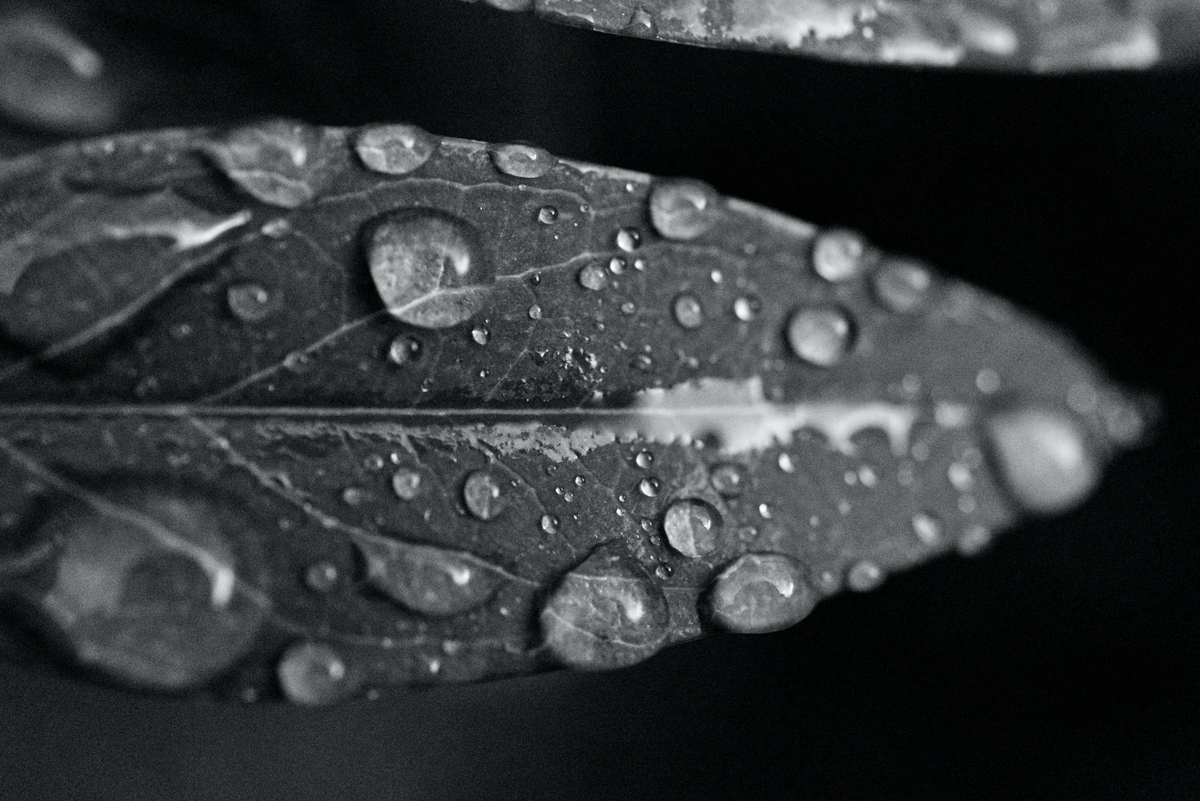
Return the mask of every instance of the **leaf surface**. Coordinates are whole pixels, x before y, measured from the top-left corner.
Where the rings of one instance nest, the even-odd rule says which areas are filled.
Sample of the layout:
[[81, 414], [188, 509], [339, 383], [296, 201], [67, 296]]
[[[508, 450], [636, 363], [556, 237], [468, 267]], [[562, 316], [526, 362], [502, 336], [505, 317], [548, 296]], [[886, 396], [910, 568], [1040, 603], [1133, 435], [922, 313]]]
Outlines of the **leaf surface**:
[[469, 681], [565, 666], [591, 670], [626, 666], [709, 631], [765, 632], [795, 624], [834, 592], [875, 588], [890, 573], [954, 550], [974, 554], [1024, 513], [1058, 513], [1086, 500], [1110, 457], [1142, 436], [1143, 412], [1055, 330], [916, 260], [884, 254], [854, 232], [819, 228], [729, 197], [696, 180], [664, 179], [561, 159], [539, 148], [439, 138], [406, 124], [343, 130], [278, 121], [230, 131], [184, 130], [129, 135], [46, 150], [2, 165], [0, 405], [0, 592], [23, 625], [44, 634], [66, 660], [133, 687], [324, 703], [387, 685]]

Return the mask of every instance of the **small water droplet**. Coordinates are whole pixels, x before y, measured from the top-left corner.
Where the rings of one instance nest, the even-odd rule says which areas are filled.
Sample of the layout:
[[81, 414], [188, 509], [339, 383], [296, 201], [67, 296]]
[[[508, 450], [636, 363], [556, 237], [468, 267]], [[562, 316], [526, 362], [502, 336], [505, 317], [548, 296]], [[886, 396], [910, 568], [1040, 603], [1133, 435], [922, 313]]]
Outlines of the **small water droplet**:
[[661, 487], [661, 481], [656, 477], [651, 476], [643, 478], [639, 483], [638, 488], [642, 495], [649, 498], [654, 498], [659, 494]]
[[529, 306], [528, 313], [528, 317], [532, 320], [540, 320], [542, 317], [542, 310], [540, 306], [536, 304]]
[[559, 214], [557, 209], [552, 206], [542, 206], [538, 212], [538, 221], [544, 225], [552, 225], [558, 218]]
[[411, 173], [425, 164], [437, 149], [438, 139], [417, 126], [405, 124], [373, 125], [361, 130], [355, 140], [355, 151], [368, 169], [384, 174], [401, 175]]
[[614, 257], [609, 260], [608, 267], [609, 271], [614, 275], [621, 275], [625, 273], [627, 268], [627, 264], [626, 260], [620, 257]]
[[665, 597], [646, 571], [614, 543], [598, 547], [585, 561], [566, 575], [548, 600], [540, 615], [544, 641], [549, 651], [564, 665], [585, 670], [598, 670], [629, 666], [654, 654], [665, 642], [669, 613]]
[[830, 282], [843, 282], [857, 277], [863, 270], [867, 253], [867, 245], [863, 238], [855, 232], [844, 230], [830, 230], [819, 235], [813, 244], [812, 259], [815, 272], [821, 277]]
[[917, 312], [925, 307], [934, 284], [932, 276], [926, 267], [914, 261], [898, 259], [891, 259], [881, 266], [875, 276], [874, 283], [875, 297], [880, 304], [891, 311], [904, 314]]
[[636, 311], [636, 305], [631, 301], [627, 301], [622, 303], [620, 309], [623, 314], [628, 315], [633, 315]]
[[490, 336], [490, 331], [485, 325], [477, 325], [470, 331], [472, 340], [478, 345], [485, 345], [488, 343]]
[[637, 249], [641, 243], [641, 233], [635, 228], [623, 227], [618, 230], [615, 239], [616, 245], [621, 250], [627, 252], [631, 252]]
[[854, 591], [863, 592], [873, 590], [882, 584], [885, 577], [884, 571], [874, 562], [864, 560], [852, 566], [847, 575], [847, 586]]
[[713, 487], [718, 493], [726, 497], [738, 497], [745, 488], [745, 478], [742, 470], [739, 466], [731, 464], [721, 464], [712, 470], [710, 480]]
[[389, 346], [387, 355], [388, 361], [397, 366], [403, 366], [419, 359], [422, 351], [422, 345], [419, 339], [406, 335], [398, 335], [392, 341]]
[[577, 475], [574, 479], [574, 484], [578, 487], [583, 487], [586, 483], [586, 478], [581, 475]]
[[366, 563], [368, 582], [376, 589], [411, 610], [434, 617], [449, 617], [476, 608], [489, 600], [503, 581], [503, 575], [493, 566], [469, 553], [378, 537], [355, 539], [356, 544]]
[[992, 543], [993, 533], [988, 528], [975, 524], [964, 531], [957, 542], [957, 551], [966, 556], [972, 556], [980, 553]]
[[161, 388], [159, 380], [154, 376], [145, 376], [138, 381], [134, 388], [135, 395], [140, 398], [150, 398], [156, 396]]
[[505, 480], [492, 469], [480, 469], [469, 474], [464, 482], [463, 498], [469, 512], [481, 520], [492, 520], [507, 508], [509, 500], [504, 490]]
[[179, 323], [169, 327], [169, 333], [172, 338], [178, 340], [184, 339], [190, 336], [194, 331], [193, 326], [187, 323]]
[[941, 540], [941, 522], [935, 515], [924, 511], [914, 514], [911, 520], [911, 525], [914, 533], [921, 542], [929, 547], [935, 545]]
[[651, 372], [653, 369], [653, 361], [651, 357], [645, 354], [636, 354], [631, 360], [631, 364], [634, 369], [643, 372]]
[[344, 489], [341, 496], [344, 503], [351, 506], [359, 506], [367, 499], [368, 495], [362, 488], [354, 487], [349, 487]]
[[994, 370], [986, 368], [981, 370], [977, 373], [975, 383], [977, 388], [981, 393], [988, 394], [993, 394], [999, 391], [1001, 384], [1000, 375]]
[[415, 470], [407, 468], [400, 468], [393, 474], [391, 482], [393, 491], [398, 498], [405, 501], [411, 501], [420, 493], [422, 486], [422, 474]]
[[762, 305], [761, 300], [756, 297], [739, 297], [734, 301], [733, 308], [734, 315], [740, 320], [747, 322], [752, 320], [759, 314]]
[[846, 312], [835, 306], [815, 306], [802, 309], [794, 313], [788, 325], [787, 338], [792, 351], [804, 361], [819, 367], [831, 367], [837, 365], [847, 356], [854, 342], [853, 326]]
[[517, 178], [534, 179], [542, 177], [554, 167], [558, 160], [547, 151], [538, 147], [515, 143], [492, 146], [489, 150], [493, 164], [500, 172]]
[[659, 577], [660, 579], [665, 580], [671, 577], [674, 572], [673, 568], [668, 564], [659, 564], [655, 569], [655, 575]]
[[784, 629], [800, 621], [811, 612], [817, 601], [816, 595], [805, 581], [802, 567], [791, 558], [778, 554], [763, 554], [751, 553], [741, 557], [724, 570], [714, 581], [709, 597], [709, 604], [713, 620], [730, 631], [742, 633], [763, 633]]
[[683, 241], [695, 239], [709, 230], [716, 223], [718, 212], [717, 195], [711, 187], [699, 181], [684, 179], [657, 182], [651, 191], [649, 202], [650, 217], [655, 228], [664, 238]]
[[1063, 413], [1043, 409], [1030, 408], [997, 413], [988, 420], [987, 431], [993, 455], [1005, 484], [1011, 494], [1024, 509], [1032, 513], [1049, 514], [1063, 512], [1080, 504], [1093, 490], [1100, 478], [1099, 467], [1082, 433], [1073, 420]]
[[974, 478], [969, 467], [965, 464], [958, 462], [954, 462], [949, 465], [947, 469], [947, 476], [949, 481], [953, 487], [961, 492], [966, 492], [971, 490], [974, 485]]
[[644, 517], [640, 519], [639, 525], [645, 533], [650, 533], [654, 531], [654, 521], [649, 518]]
[[320, 562], [310, 565], [306, 570], [304, 576], [305, 584], [314, 591], [320, 593], [328, 593], [334, 590], [340, 581], [340, 572], [337, 566], [330, 562]]
[[687, 294], [681, 294], [675, 298], [673, 305], [673, 312], [676, 322], [685, 329], [694, 329], [700, 327], [704, 320], [703, 310], [700, 303], [694, 296]]
[[603, 267], [597, 263], [591, 263], [582, 268], [578, 275], [578, 280], [581, 286], [589, 290], [597, 291], [606, 287], [608, 283], [608, 276]]
[[559, 532], [560, 522], [558, 518], [548, 514], [541, 516], [540, 526], [543, 531], [548, 534], [556, 534]]
[[271, 294], [266, 288], [259, 284], [250, 282], [232, 284], [228, 288], [226, 294], [227, 303], [231, 313], [240, 320], [247, 323], [258, 323], [270, 316], [276, 307]]
[[760, 503], [758, 507], [758, 511], [761, 517], [765, 519], [769, 519], [772, 518], [773, 513], [769, 504], [765, 503]]
[[719, 517], [715, 509], [702, 501], [690, 499], [677, 500], [669, 506], [664, 515], [663, 522], [663, 529], [670, 546], [686, 557], [695, 558], [709, 554], [715, 550], [721, 526]]
[[780, 470], [786, 473], [793, 473], [795, 470], [795, 466], [789, 454], [785, 453], [780, 453], [777, 460]]
[[646, 450], [642, 450], [636, 455], [634, 460], [637, 467], [643, 469], [647, 469], [651, 467], [654, 461], [654, 457], [652, 452]]
[[719, 284], [723, 283], [724, 278], [723, 274], [720, 270], [714, 269], [710, 273], [710, 277], [711, 281], [715, 284]]
[[313, 200], [337, 168], [326, 163], [333, 151], [324, 140], [324, 133], [314, 126], [287, 120], [273, 120], [262, 123], [244, 126], [231, 131], [207, 148], [208, 154], [226, 176], [240, 188], [264, 203], [287, 208], [296, 208]]
[[647, 268], [648, 264], [647, 259], [639, 257], [634, 259], [633, 266], [635, 270], [644, 272]]
[[345, 661], [332, 646], [322, 643], [304, 642], [292, 646], [284, 654], [277, 667], [277, 674], [280, 686], [285, 696], [294, 703], [306, 705], [319, 705], [331, 703], [344, 699], [356, 691], [357, 685]]

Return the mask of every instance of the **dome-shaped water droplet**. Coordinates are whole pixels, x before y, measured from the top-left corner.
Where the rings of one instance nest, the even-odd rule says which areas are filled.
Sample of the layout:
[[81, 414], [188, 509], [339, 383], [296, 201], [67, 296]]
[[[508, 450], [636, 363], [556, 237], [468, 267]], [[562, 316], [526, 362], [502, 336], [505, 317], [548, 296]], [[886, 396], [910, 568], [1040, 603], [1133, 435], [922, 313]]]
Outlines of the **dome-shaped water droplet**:
[[667, 509], [663, 519], [663, 530], [670, 546], [686, 557], [695, 558], [709, 554], [716, 549], [721, 525], [720, 519], [715, 509], [702, 501], [691, 499], [684, 499], [673, 502]]
[[557, 220], [559, 212], [554, 206], [542, 206], [538, 212], [538, 221], [544, 225], [551, 225]]
[[426, 328], [442, 328], [458, 324], [474, 315], [482, 308], [490, 289], [492, 275], [478, 244], [476, 232], [464, 221], [433, 210], [411, 210], [391, 215], [375, 226], [367, 241], [367, 260], [378, 293], [389, 312], [403, 322]]
[[542, 310], [540, 305], [535, 304], [530, 306], [527, 312], [528, 316], [531, 320], [538, 320], [542, 318]]
[[847, 575], [847, 586], [854, 591], [863, 592], [873, 590], [883, 583], [885, 576], [884, 572], [876, 563], [869, 561], [861, 561], [852, 566]]
[[863, 238], [855, 232], [844, 230], [830, 230], [819, 235], [813, 244], [812, 259], [815, 272], [821, 277], [830, 282], [842, 282], [850, 280], [860, 275], [864, 268], [867, 254], [867, 245]]
[[578, 275], [578, 282], [586, 289], [596, 291], [600, 290], [606, 287], [608, 283], [608, 276], [603, 267], [597, 263], [591, 263], [582, 268]]
[[615, 239], [616, 244], [619, 249], [626, 252], [631, 252], [637, 249], [641, 243], [641, 233], [636, 228], [622, 227], [617, 232]]
[[643, 353], [634, 355], [631, 360], [631, 366], [636, 370], [643, 372], [651, 372], [653, 369], [653, 359], [648, 355]]
[[854, 332], [852, 323], [846, 312], [836, 306], [815, 306], [801, 309], [794, 313], [787, 327], [787, 338], [792, 351], [804, 361], [819, 367], [829, 367], [839, 364], [849, 353], [854, 341]]
[[703, 310], [700, 303], [693, 295], [683, 294], [676, 297], [673, 304], [673, 312], [676, 322], [685, 329], [694, 329], [700, 327], [704, 320]]
[[1047, 514], [1062, 512], [1083, 502], [1099, 481], [1100, 469], [1079, 427], [1065, 414], [1049, 410], [1030, 408], [997, 413], [988, 420], [987, 429], [993, 459], [1008, 490], [1019, 504], [1029, 512]]
[[657, 182], [651, 192], [649, 203], [651, 221], [658, 232], [667, 239], [680, 240], [692, 240], [702, 235], [715, 224], [719, 212], [716, 192], [709, 186], [699, 181], [684, 179]]
[[661, 488], [661, 481], [656, 477], [651, 476], [641, 479], [638, 486], [641, 494], [649, 498], [657, 497]]
[[636, 305], [631, 301], [626, 301], [621, 304], [620, 309], [622, 313], [628, 316], [633, 315], [636, 311]]
[[240, 320], [247, 323], [257, 323], [267, 318], [277, 308], [271, 294], [266, 288], [259, 284], [251, 282], [231, 284], [227, 289], [226, 296], [228, 306], [232, 314]]
[[355, 141], [355, 150], [365, 166], [376, 172], [394, 175], [408, 174], [423, 166], [430, 158], [438, 146], [438, 139], [417, 126], [405, 124], [388, 124], [366, 127], [359, 132]]
[[745, 478], [741, 467], [731, 464], [722, 464], [713, 468], [710, 479], [713, 488], [720, 494], [726, 497], [738, 497], [742, 492], [745, 485]]
[[313, 200], [328, 181], [334, 171], [327, 162], [333, 143], [326, 143], [321, 130], [307, 124], [284, 120], [273, 120], [265, 123], [245, 126], [231, 131], [207, 148], [207, 152], [226, 176], [243, 190], [264, 203], [287, 208], [295, 208]]
[[938, 517], [928, 512], [922, 512], [915, 513], [911, 519], [911, 525], [914, 533], [922, 543], [929, 546], [935, 545], [941, 540], [941, 523]]
[[925, 307], [929, 299], [933, 285], [933, 279], [929, 270], [923, 265], [915, 261], [899, 259], [892, 259], [883, 264], [876, 273], [874, 281], [874, 292], [876, 300], [884, 307], [894, 312], [904, 314], [917, 312]]
[[398, 335], [390, 343], [387, 354], [388, 361], [397, 366], [404, 366], [419, 359], [422, 351], [422, 345], [419, 339], [406, 335]]
[[392, 488], [398, 498], [405, 501], [410, 501], [417, 497], [422, 488], [422, 473], [409, 468], [400, 468], [393, 474], [391, 482]]
[[652, 655], [662, 646], [666, 636], [669, 613], [665, 598], [649, 575], [614, 543], [597, 548], [585, 561], [565, 576], [543, 608], [540, 618], [545, 644], [551, 653], [564, 665], [585, 670], [596, 670], [623, 667], [637, 663]]
[[377, 537], [356, 539], [356, 543], [366, 562], [368, 584], [412, 611], [436, 617], [454, 616], [487, 603], [503, 581], [503, 575], [492, 565], [468, 553]]
[[541, 178], [553, 168], [557, 161], [549, 152], [541, 148], [522, 144], [503, 144], [490, 147], [489, 151], [493, 163], [500, 172], [514, 177], [530, 179]]
[[471, 331], [471, 337], [474, 342], [479, 345], [486, 345], [490, 338], [490, 331], [485, 325], [475, 325]]
[[328, 562], [319, 562], [311, 565], [305, 570], [304, 577], [305, 584], [314, 591], [320, 593], [327, 593], [335, 589], [340, 581], [340, 572], [335, 564]]
[[65, 647], [78, 662], [132, 686], [175, 691], [202, 685], [229, 669], [252, 645], [272, 603], [262, 589], [265, 573], [256, 545], [257, 531], [232, 508], [204, 499], [138, 483], [112, 488], [95, 505], [63, 504], [35, 532], [35, 541], [55, 544], [53, 582], [29, 599], [41, 609], [43, 622], [54, 630], [52, 641]]
[[466, 507], [471, 514], [482, 520], [491, 520], [504, 511], [510, 499], [505, 491], [507, 482], [503, 476], [493, 469], [485, 468], [473, 472], [468, 475], [463, 486], [463, 496]]
[[612, 257], [608, 264], [609, 271], [614, 275], [621, 275], [626, 272], [627, 267], [627, 263], [625, 259], [620, 257]]
[[747, 322], [753, 320], [759, 313], [762, 305], [761, 300], [756, 297], [739, 297], [734, 302], [733, 307], [734, 315], [740, 320]]
[[341, 496], [344, 503], [350, 506], [360, 506], [368, 497], [366, 491], [358, 487], [349, 487], [344, 489]]
[[783, 555], [750, 553], [741, 557], [724, 570], [714, 581], [709, 598], [710, 609], [714, 621], [728, 630], [741, 633], [763, 633], [784, 629], [798, 622], [810, 613], [817, 601], [816, 593], [808, 586], [801, 566], [792, 559]]
[[289, 701], [305, 705], [319, 705], [332, 703], [347, 698], [357, 690], [357, 683], [345, 661], [332, 646], [322, 643], [305, 642], [293, 645], [285, 652], [277, 666], [277, 675], [281, 689]]
[[560, 526], [560, 522], [558, 518], [548, 514], [542, 516], [540, 523], [541, 529], [548, 534], [557, 534]]
[[651, 467], [654, 461], [654, 456], [652, 452], [645, 450], [643, 450], [638, 452], [634, 459], [636, 466], [642, 469], [647, 469]]

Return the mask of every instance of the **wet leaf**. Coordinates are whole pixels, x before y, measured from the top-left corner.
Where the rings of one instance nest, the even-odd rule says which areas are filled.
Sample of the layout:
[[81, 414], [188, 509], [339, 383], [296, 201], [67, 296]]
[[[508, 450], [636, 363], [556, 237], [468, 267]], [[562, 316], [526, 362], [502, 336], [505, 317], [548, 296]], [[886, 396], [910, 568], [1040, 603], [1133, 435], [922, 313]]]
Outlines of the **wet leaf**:
[[875, 2], [855, 0], [483, 0], [486, 4], [503, 10], [530, 11], [547, 20], [628, 36], [712, 47], [783, 52], [854, 62], [1048, 72], [1147, 68], [1169, 61], [1196, 59], [1198, 8], [1192, 0], [1136, 5], [1096, 0], [1068, 0], [1054, 3], [938, 2]]
[[1141, 437], [1145, 413], [1055, 330], [917, 260], [886, 255], [853, 231], [822, 230], [687, 180], [669, 180], [571, 161], [526, 145], [487, 146], [395, 124], [348, 131], [273, 121], [254, 128], [137, 134], [51, 149], [0, 165], [0, 278], [0, 480], [0, 597], [64, 661], [133, 687], [324, 703], [388, 685], [470, 681], [558, 667], [604, 669], [637, 663], [669, 645], [720, 630], [761, 633], [797, 623], [840, 589], [871, 590], [893, 572], [949, 552], [975, 553], [1024, 514], [1062, 512], [1086, 500], [1108, 459]]

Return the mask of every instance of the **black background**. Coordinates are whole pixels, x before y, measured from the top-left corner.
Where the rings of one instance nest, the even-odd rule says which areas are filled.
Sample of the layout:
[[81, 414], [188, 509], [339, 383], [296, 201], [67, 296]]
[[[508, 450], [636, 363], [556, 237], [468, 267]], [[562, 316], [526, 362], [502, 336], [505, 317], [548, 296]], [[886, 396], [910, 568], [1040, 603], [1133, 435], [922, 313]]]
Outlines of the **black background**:
[[101, 40], [133, 42], [162, 78], [139, 101], [137, 125], [216, 121], [251, 112], [286, 113], [331, 125], [405, 119], [444, 135], [491, 140], [531, 140], [561, 155], [660, 174], [702, 177], [724, 191], [815, 222], [860, 228], [888, 250], [912, 252], [1071, 331], [1120, 381], [1158, 394], [1165, 415], [1157, 443], [1115, 463], [1095, 499], [1072, 515], [1024, 526], [975, 559], [950, 558], [889, 579], [877, 592], [827, 601], [799, 627], [773, 635], [716, 638], [671, 649], [640, 666], [610, 674], [560, 674], [410, 694], [324, 709], [220, 706], [131, 694], [0, 666], [0, 797], [22, 799], [531, 799], [1196, 798], [1200, 777], [1197, 497], [1197, 262], [1200, 255], [1200, 68], [1145, 74], [1040, 78], [850, 67], [770, 55], [714, 51], [592, 34], [446, 0], [105, 3], [111, 23], [93, 32]]

